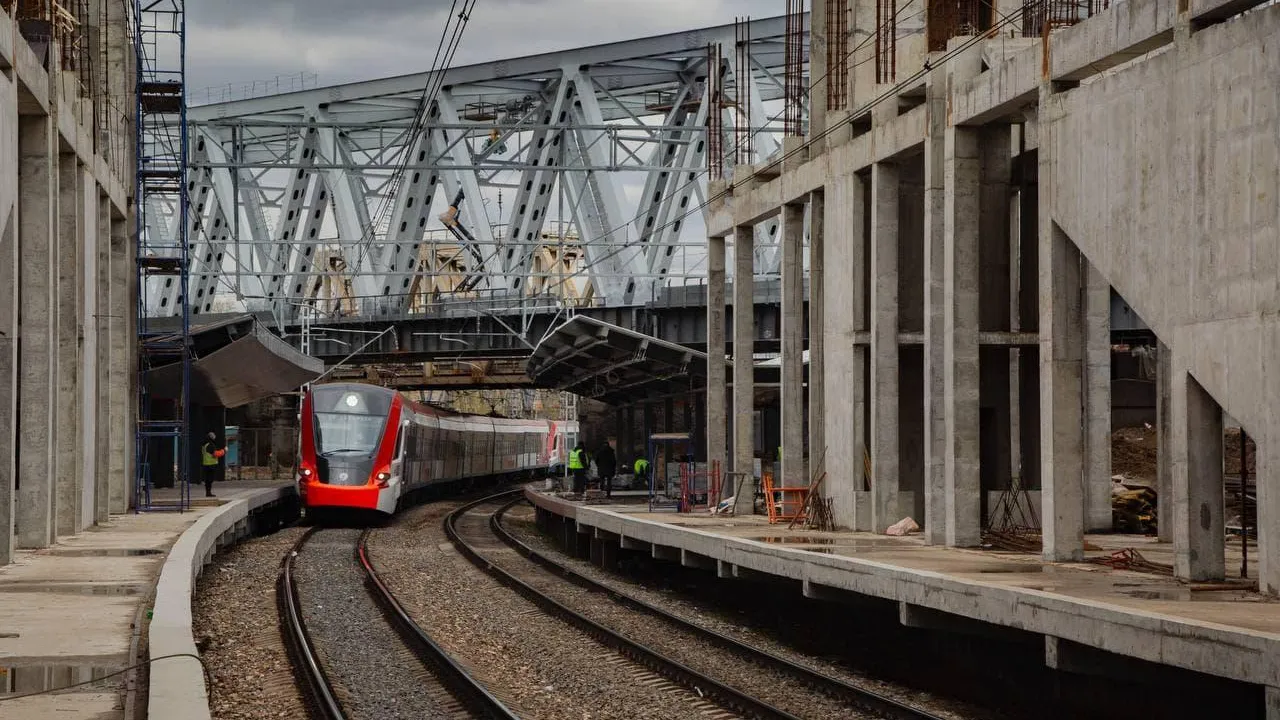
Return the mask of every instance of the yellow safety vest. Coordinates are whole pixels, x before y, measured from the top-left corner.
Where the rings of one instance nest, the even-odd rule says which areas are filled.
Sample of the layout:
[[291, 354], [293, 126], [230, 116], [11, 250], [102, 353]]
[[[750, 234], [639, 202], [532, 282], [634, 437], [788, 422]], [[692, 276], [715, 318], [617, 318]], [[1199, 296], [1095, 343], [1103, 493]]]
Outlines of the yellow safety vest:
[[638, 475], [647, 470], [649, 466], [649, 462], [645, 459], [641, 458], [636, 460], [634, 466], [634, 473]]
[[202, 459], [202, 464], [205, 466], [215, 466], [219, 463], [217, 459], [210, 450], [212, 443], [208, 442], [201, 447]]
[[569, 469], [584, 469], [585, 467], [583, 460], [583, 451], [575, 449], [570, 452], [569, 463]]

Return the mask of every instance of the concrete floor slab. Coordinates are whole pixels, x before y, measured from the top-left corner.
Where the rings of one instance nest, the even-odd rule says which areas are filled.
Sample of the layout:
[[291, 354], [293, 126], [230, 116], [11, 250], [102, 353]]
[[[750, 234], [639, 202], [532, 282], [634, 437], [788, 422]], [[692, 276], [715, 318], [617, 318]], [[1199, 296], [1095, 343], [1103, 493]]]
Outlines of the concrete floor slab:
[[[150, 604], [152, 592], [167, 553], [181, 533], [218, 505], [202, 503], [186, 513], [162, 512], [111, 516], [110, 522], [41, 550], [19, 552], [13, 564], [0, 568], [0, 698], [69, 685], [127, 667], [136, 619], [140, 618], [141, 603]], [[77, 690], [6, 701], [0, 708], [0, 717], [59, 717], [71, 720], [105, 720], [123, 717], [123, 678], [113, 678]], [[224, 483], [217, 488], [219, 504], [287, 483], [265, 481]]]
[[[1092, 563], [1045, 563], [1038, 553], [925, 545], [922, 536], [892, 537], [862, 532], [818, 532], [769, 524], [764, 516], [731, 517], [649, 512], [646, 505], [584, 505], [529, 488], [525, 495], [539, 507], [575, 518], [580, 529], [594, 528], [652, 544], [676, 547], [755, 571], [799, 579], [1078, 642], [1123, 655], [1275, 687], [1280, 685], [1280, 601], [1243, 588], [1223, 590], [1185, 584], [1167, 575]], [[1134, 548], [1150, 563], [1172, 565], [1173, 545], [1137, 535], [1088, 535], [1086, 557], [1103, 558], [1118, 550]], [[1228, 548], [1227, 566], [1239, 576], [1239, 542]]]

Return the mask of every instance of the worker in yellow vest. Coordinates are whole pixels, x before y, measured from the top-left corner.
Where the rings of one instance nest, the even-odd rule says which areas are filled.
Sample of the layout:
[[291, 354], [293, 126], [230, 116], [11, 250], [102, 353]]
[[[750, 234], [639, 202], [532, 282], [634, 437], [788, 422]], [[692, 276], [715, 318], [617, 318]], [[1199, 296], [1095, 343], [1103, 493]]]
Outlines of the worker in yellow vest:
[[647, 486], [648, 480], [649, 468], [650, 464], [646, 458], [640, 456], [635, 460], [633, 470], [634, 470], [635, 484], [638, 486], [642, 485]]
[[575, 448], [569, 452], [569, 468], [573, 476], [573, 493], [580, 494], [584, 492], [586, 488], [586, 470], [589, 463], [589, 457], [582, 442], [579, 442]]
[[206, 497], [215, 497], [212, 491], [213, 482], [216, 476], [220, 459], [225, 453], [225, 449], [219, 447], [215, 444], [216, 436], [214, 432], [209, 432], [207, 436], [208, 440], [201, 448], [203, 481], [206, 489]]

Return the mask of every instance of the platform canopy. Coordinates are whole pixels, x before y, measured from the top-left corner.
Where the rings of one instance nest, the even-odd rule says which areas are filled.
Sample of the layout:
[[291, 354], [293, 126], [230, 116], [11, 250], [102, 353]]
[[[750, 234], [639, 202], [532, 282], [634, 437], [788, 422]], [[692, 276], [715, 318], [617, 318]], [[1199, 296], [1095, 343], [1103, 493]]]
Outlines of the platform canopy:
[[[191, 403], [199, 405], [233, 408], [271, 396], [294, 391], [324, 373], [324, 361], [303, 354], [263, 326], [254, 316], [245, 314], [191, 325], [191, 333], [196, 359], [192, 364], [191, 385]], [[176, 398], [181, 388], [181, 364], [172, 363], [148, 373], [151, 395], [161, 398]]]
[[[570, 392], [611, 404], [623, 404], [641, 399], [686, 394], [705, 390], [707, 355], [686, 347], [584, 316], [577, 316], [557, 328], [539, 343], [527, 363], [527, 374], [537, 386]], [[725, 359], [726, 373], [730, 372], [729, 361]]]

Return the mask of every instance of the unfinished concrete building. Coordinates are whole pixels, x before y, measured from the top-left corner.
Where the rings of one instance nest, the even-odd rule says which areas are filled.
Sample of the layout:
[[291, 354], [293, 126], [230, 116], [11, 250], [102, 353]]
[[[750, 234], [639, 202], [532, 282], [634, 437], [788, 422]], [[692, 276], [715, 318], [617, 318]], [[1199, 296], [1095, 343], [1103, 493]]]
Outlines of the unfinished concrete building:
[[127, 509], [133, 454], [134, 356], [135, 276], [130, 218], [134, 171], [135, 62], [128, 3], [104, 0], [0, 0], [0, 507], [0, 564], [11, 562], [15, 548], [42, 548]]
[[[751, 347], [751, 313], [735, 313], [733, 328], [725, 327], [725, 306], [751, 303], [753, 226], [781, 215], [783, 254], [783, 448], [808, 446], [808, 453], [783, 452], [782, 479], [803, 486], [819, 469], [839, 527], [879, 532], [907, 515], [919, 520], [928, 543], [975, 546], [1011, 488], [1022, 488], [1041, 521], [1045, 560], [1080, 560], [1086, 531], [1111, 527], [1109, 302], [1113, 287], [1159, 337], [1160, 533], [1174, 544], [1177, 576], [1197, 580], [1224, 577], [1223, 416], [1229, 413], [1257, 443], [1258, 574], [1263, 592], [1280, 592], [1280, 492], [1271, 487], [1280, 466], [1280, 342], [1279, 145], [1280, 7], [1243, 0], [1125, 0], [1115, 3], [813, 0], [809, 127], [796, 126], [779, 154], [766, 163], [739, 166], [710, 185], [708, 343]], [[708, 367], [708, 456], [729, 468], [752, 471], [752, 358], [745, 352], [734, 358], [732, 399], [723, 367]], [[810, 236], [808, 438], [804, 438], [802, 234], [807, 215]]]

